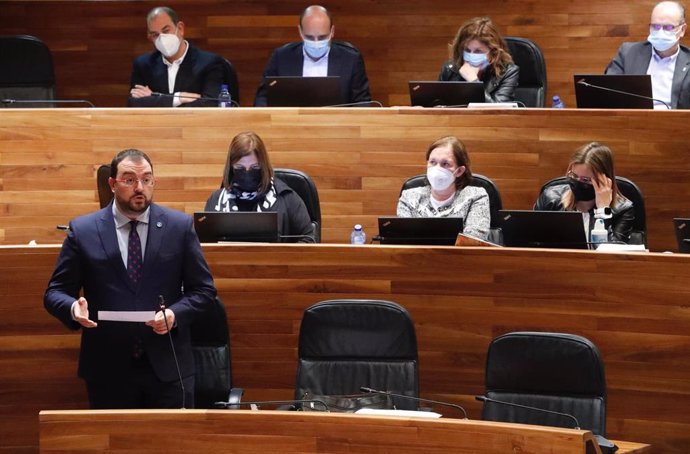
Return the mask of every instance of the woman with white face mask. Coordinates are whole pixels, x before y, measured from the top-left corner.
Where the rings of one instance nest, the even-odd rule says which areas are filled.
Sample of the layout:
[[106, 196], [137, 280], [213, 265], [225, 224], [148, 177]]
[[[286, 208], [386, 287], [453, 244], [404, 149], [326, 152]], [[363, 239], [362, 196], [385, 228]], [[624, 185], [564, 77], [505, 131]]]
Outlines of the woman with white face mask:
[[463, 143], [454, 136], [447, 136], [434, 141], [426, 152], [428, 185], [403, 191], [398, 203], [397, 217], [459, 217], [464, 219], [464, 233], [484, 240], [488, 238], [490, 223], [490, 208], [488, 194], [484, 188], [469, 185], [472, 180], [469, 157]]
[[462, 81], [473, 82], [478, 81], [484, 84], [485, 102], [514, 102], [514, 91], [518, 84], [519, 74], [519, 67], [515, 65], [504, 40], [489, 17], [477, 17], [471, 19], [461, 26], [450, 48], [450, 59], [444, 63], [439, 76], [439, 81]]

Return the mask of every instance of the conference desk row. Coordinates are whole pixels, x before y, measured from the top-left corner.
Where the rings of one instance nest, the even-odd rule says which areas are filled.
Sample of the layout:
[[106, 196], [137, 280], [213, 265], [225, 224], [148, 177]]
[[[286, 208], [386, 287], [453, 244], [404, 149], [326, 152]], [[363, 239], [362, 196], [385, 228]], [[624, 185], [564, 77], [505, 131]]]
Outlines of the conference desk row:
[[672, 218], [690, 216], [690, 147], [686, 126], [690, 121], [690, 111], [547, 109], [470, 110], [464, 109], [362, 108], [125, 109], [2, 109], [0, 128], [0, 244], [59, 243], [64, 235], [54, 227], [97, 208], [96, 169], [124, 148], [139, 148], [150, 154], [157, 179], [154, 198], [160, 203], [190, 213], [202, 210], [209, 195], [220, 185], [229, 142], [239, 131], [254, 130], [265, 140], [273, 166], [297, 169], [310, 175], [318, 188], [322, 211], [323, 242], [346, 243], [354, 224], [362, 224], [370, 237], [377, 233], [377, 217], [394, 215], [400, 189], [406, 178], [425, 172], [425, 153], [428, 145], [441, 136], [455, 134], [467, 144], [473, 171], [487, 176], [497, 183], [506, 209], [531, 209], [544, 182], [564, 174], [572, 152], [584, 143], [597, 140], [614, 149], [617, 173], [638, 183], [645, 197], [649, 248], [655, 251], [676, 250]]
[[[234, 385], [246, 389], [245, 400], [292, 399], [296, 371], [298, 330], [304, 309], [319, 301], [335, 298], [375, 298], [392, 300], [406, 307], [414, 320], [418, 338], [421, 397], [454, 402], [467, 408], [470, 418], [479, 420], [481, 409], [474, 396], [483, 393], [486, 351], [492, 338], [507, 332], [521, 330], [570, 332], [590, 338], [599, 348], [605, 363], [608, 389], [607, 434], [608, 438], [651, 444], [655, 453], [677, 454], [690, 452], [690, 315], [689, 255], [673, 254], [598, 253], [590, 251], [394, 246], [232, 244], [202, 246], [220, 295], [227, 309], [231, 334]], [[76, 375], [80, 334], [68, 331], [42, 308], [42, 296], [59, 252], [59, 244], [34, 247], [0, 246], [0, 441], [0, 448], [10, 452], [35, 452], [38, 445], [38, 411], [43, 410], [75, 410], [88, 408], [84, 387]]]

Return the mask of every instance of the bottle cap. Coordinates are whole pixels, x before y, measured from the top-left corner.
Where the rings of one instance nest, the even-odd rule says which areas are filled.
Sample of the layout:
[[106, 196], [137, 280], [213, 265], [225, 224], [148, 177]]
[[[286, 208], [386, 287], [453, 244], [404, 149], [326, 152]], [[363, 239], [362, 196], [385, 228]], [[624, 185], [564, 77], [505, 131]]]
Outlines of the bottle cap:
[[362, 226], [360, 224], [356, 224], [354, 227], [355, 230], [362, 230]]

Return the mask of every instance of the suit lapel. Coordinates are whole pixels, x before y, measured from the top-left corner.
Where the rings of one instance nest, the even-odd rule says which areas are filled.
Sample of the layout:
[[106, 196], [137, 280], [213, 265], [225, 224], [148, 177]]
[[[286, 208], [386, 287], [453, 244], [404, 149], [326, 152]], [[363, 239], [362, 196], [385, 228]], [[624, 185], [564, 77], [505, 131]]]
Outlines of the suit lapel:
[[671, 104], [674, 109], [678, 107], [679, 96], [684, 80], [687, 76], [688, 72], [690, 72], [690, 58], [681, 46], [676, 62], [672, 84], [672, 95]]
[[156, 261], [159, 255], [162, 244], [162, 240], [167, 227], [167, 217], [163, 211], [154, 204], [151, 203], [146, 248], [144, 252], [144, 261], [141, 282], [145, 282], [150, 273], [156, 268]]
[[651, 44], [647, 42], [643, 47], [644, 51], [636, 54], [631, 66], [631, 71], [625, 73], [634, 74], [646, 74], [649, 66], [652, 55], [653, 50]]
[[112, 202], [108, 206], [101, 210], [101, 215], [97, 227], [99, 236], [109, 262], [118, 276], [128, 285], [134, 290], [132, 283], [127, 274], [126, 270], [119, 247], [116, 231], [115, 223], [112, 211]]
[[168, 73], [167, 66], [163, 63], [162, 58], [163, 58], [159, 53], [157, 58], [154, 59], [154, 63], [152, 68], [153, 76], [153, 81], [157, 81], [161, 85], [158, 87], [150, 87], [154, 91], [159, 91], [162, 93], [170, 93], [168, 82]]
[[342, 59], [338, 57], [338, 52], [337, 47], [331, 45], [331, 48], [329, 52], [328, 71], [327, 76], [340, 76], [342, 72], [341, 63], [342, 65]]
[[295, 53], [293, 57], [288, 59], [290, 65], [289, 73], [284, 75], [291, 76], [303, 76], [304, 59], [303, 48], [303, 44], [295, 47], [293, 51]]
[[197, 57], [196, 50], [189, 45], [186, 56], [180, 65], [175, 81], [175, 86], [173, 92], [175, 93], [186, 90], [180, 90], [180, 86], [188, 86], [187, 81], [192, 80], [193, 78], [193, 69], [195, 65]]

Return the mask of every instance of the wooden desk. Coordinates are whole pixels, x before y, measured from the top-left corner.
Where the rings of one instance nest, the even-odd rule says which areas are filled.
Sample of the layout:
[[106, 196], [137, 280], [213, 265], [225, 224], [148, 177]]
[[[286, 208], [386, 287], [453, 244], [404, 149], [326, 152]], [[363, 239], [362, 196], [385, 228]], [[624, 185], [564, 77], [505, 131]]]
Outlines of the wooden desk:
[[[431, 419], [399, 417], [379, 417], [332, 413], [265, 411], [140, 410], [136, 411], [41, 411], [40, 416], [40, 452], [46, 454], [56, 452], [122, 453], [151, 452], [197, 453], [202, 452], [235, 453], [257, 452], [268, 453], [321, 453], [350, 452], [365, 453], [394, 452], [402, 454], [445, 452], [483, 454], [505, 454], [511, 452], [538, 454], [594, 454], [600, 452], [591, 432], [538, 426], [453, 419]], [[642, 454], [649, 451], [649, 445], [627, 442], [617, 453], [622, 454]]]
[[3, 109], [0, 130], [0, 244], [25, 244], [34, 239], [41, 243], [59, 243], [65, 234], [54, 227], [97, 208], [95, 172], [99, 165], [110, 161], [117, 151], [135, 146], [151, 155], [157, 179], [155, 198], [158, 202], [190, 213], [203, 209], [207, 197], [219, 186], [230, 139], [240, 131], [255, 130], [266, 142], [273, 166], [299, 169], [312, 176], [319, 190], [323, 219], [323, 240], [330, 243], [347, 242], [354, 224], [361, 223], [370, 238], [377, 233], [377, 217], [394, 214], [401, 185], [406, 178], [425, 171], [424, 154], [429, 143], [442, 136], [455, 133], [467, 144], [474, 171], [494, 179], [501, 192], [505, 209], [531, 209], [542, 184], [553, 177], [563, 175], [572, 152], [579, 146], [594, 139], [607, 144], [615, 151], [617, 173], [630, 178], [640, 186], [646, 201], [649, 245], [654, 250], [677, 250], [671, 219], [690, 215], [690, 197], [686, 197], [690, 175], [690, 146], [684, 126], [690, 122], [690, 111], [627, 111], [527, 109], [475, 111], [459, 109], [190, 109]]
[[[607, 434], [610, 438], [650, 443], [657, 454], [687, 454], [690, 450], [690, 342], [689, 286], [690, 256], [662, 254], [612, 254], [592, 252], [472, 248], [312, 245], [208, 245], [203, 248], [230, 319], [234, 385], [247, 389], [246, 400], [291, 399], [293, 394], [299, 324], [305, 308], [319, 301], [334, 298], [378, 298], [394, 300], [407, 308], [416, 324], [419, 350], [421, 396], [459, 403], [467, 409], [471, 418], [479, 419], [481, 407], [473, 396], [483, 393], [486, 352], [491, 339], [508, 331], [527, 330], [568, 332], [588, 337], [599, 347], [605, 362], [608, 391]], [[42, 308], [42, 296], [56, 261], [59, 246], [32, 247], [0, 247], [0, 391], [0, 449], [33, 453], [38, 445], [38, 411], [45, 409], [84, 409], [88, 406], [83, 384], [76, 376], [79, 334], [70, 332]]]

